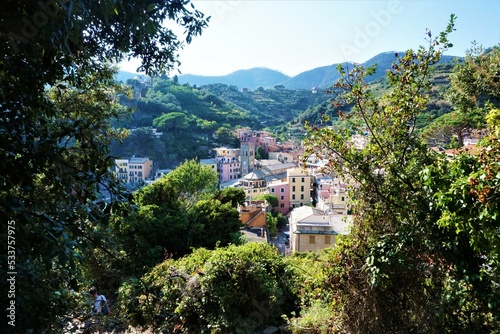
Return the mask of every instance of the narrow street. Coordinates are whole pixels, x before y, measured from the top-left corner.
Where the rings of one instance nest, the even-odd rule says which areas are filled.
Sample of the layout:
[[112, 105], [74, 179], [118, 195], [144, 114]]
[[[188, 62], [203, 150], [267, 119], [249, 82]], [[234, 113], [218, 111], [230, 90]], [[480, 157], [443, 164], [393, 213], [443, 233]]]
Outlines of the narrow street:
[[276, 247], [278, 248], [279, 253], [285, 255], [289, 254], [290, 251], [289, 246], [287, 233], [286, 235], [285, 232], [288, 233], [289, 231], [289, 224], [287, 224], [283, 229], [282, 231], [277, 231], [277, 236], [271, 239], [271, 243]]

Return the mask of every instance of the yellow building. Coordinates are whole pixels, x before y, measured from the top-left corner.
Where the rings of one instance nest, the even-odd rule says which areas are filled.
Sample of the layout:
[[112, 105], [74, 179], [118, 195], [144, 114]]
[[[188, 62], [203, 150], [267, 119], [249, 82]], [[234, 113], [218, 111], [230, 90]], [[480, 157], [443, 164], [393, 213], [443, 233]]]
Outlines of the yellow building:
[[217, 172], [217, 161], [214, 159], [200, 159], [200, 164], [201, 164], [210, 168], [212, 171]]
[[128, 170], [129, 174], [128, 183], [133, 184], [140, 184], [144, 183], [146, 179], [150, 178], [153, 167], [153, 161], [149, 160], [149, 158], [140, 158], [132, 157], [128, 162]]
[[115, 173], [118, 179], [124, 183], [128, 183], [128, 159], [116, 159], [115, 162]]
[[306, 174], [302, 169], [298, 168], [287, 169], [287, 180], [289, 185], [290, 207], [293, 208], [299, 207], [304, 205], [308, 205], [311, 201], [311, 176]]
[[338, 215], [330, 215], [321, 210], [307, 206], [303, 206], [293, 210], [290, 215], [290, 247], [292, 252], [302, 252], [315, 251], [330, 247], [335, 244], [338, 235], [347, 233], [352, 220], [352, 216]]

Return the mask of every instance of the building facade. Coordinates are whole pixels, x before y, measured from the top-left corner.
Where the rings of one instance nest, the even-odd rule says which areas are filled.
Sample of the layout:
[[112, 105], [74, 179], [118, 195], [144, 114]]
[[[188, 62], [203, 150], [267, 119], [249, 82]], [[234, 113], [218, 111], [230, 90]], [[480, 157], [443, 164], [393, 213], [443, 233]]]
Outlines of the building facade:
[[289, 185], [290, 202], [290, 206], [292, 209], [298, 207], [310, 204], [311, 202], [311, 176], [305, 173], [302, 169], [298, 168], [287, 169], [287, 181]]
[[227, 156], [225, 157], [216, 157], [215, 159], [217, 162], [217, 171], [219, 174], [221, 184], [222, 183], [234, 180], [241, 178], [242, 172], [241, 168], [241, 164], [238, 158], [234, 157]]
[[297, 208], [293, 209], [290, 215], [290, 246], [292, 252], [307, 252], [316, 251], [333, 246], [336, 242], [338, 235], [347, 234], [353, 217], [342, 215], [330, 215], [321, 210], [307, 206]]
[[144, 184], [146, 180], [150, 180], [152, 176], [153, 166], [153, 161], [149, 160], [149, 158], [141, 158], [133, 157], [129, 159], [115, 159], [115, 173], [118, 179], [123, 182], [130, 185], [139, 185]]
[[275, 210], [285, 215], [290, 211], [290, 198], [289, 185], [288, 181], [276, 180], [278, 181], [272, 181], [267, 184], [267, 194], [275, 195], [278, 199], [278, 206]]

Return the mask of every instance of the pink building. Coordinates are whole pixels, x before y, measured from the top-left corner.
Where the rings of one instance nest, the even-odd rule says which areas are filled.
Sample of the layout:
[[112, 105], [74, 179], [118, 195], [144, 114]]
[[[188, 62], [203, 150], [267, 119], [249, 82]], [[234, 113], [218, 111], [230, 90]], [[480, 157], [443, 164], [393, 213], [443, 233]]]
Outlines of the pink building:
[[[259, 131], [247, 129], [238, 129], [237, 131], [239, 140], [242, 142], [254, 143], [256, 147], [259, 147], [264, 146], [264, 142], [270, 143], [273, 139], [275, 143], [275, 139], [271, 137], [269, 132], [265, 131]], [[263, 139], [266, 138], [268, 139]]]
[[273, 181], [267, 184], [267, 193], [277, 196], [279, 204], [276, 210], [280, 212], [285, 215], [289, 212], [290, 208], [290, 190], [288, 181]]
[[217, 162], [217, 170], [219, 174], [221, 183], [239, 179], [241, 176], [241, 163], [237, 157], [231, 157], [228, 156], [224, 157], [216, 157], [215, 159]]
[[273, 137], [267, 136], [265, 137], [261, 137], [261, 142], [262, 146], [267, 147], [265, 146], [271, 145], [275, 145], [276, 143], [276, 139]]

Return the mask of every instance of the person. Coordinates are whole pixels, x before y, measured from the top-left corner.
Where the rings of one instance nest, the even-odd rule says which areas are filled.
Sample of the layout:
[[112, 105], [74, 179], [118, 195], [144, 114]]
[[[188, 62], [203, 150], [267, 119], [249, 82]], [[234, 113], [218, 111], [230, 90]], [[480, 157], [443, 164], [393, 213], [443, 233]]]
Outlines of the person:
[[[106, 297], [103, 295], [99, 295], [96, 288], [92, 286], [88, 292], [90, 296], [93, 300], [92, 310], [92, 314], [94, 317], [94, 323], [97, 327], [98, 333], [102, 333], [102, 329], [101, 316], [104, 315], [111, 315], [107, 301]], [[86, 327], [90, 327], [90, 324], [86, 324]]]
[[[96, 315], [102, 315], [100, 314], [106, 315], [109, 310], [106, 297], [103, 295], [99, 295], [96, 288], [94, 287], [93, 287], [89, 289], [89, 294], [93, 299], [94, 301], [92, 309], [92, 313]], [[105, 310], [103, 310], [103, 306], [105, 306]], [[107, 312], [103, 311], [107, 310]]]

